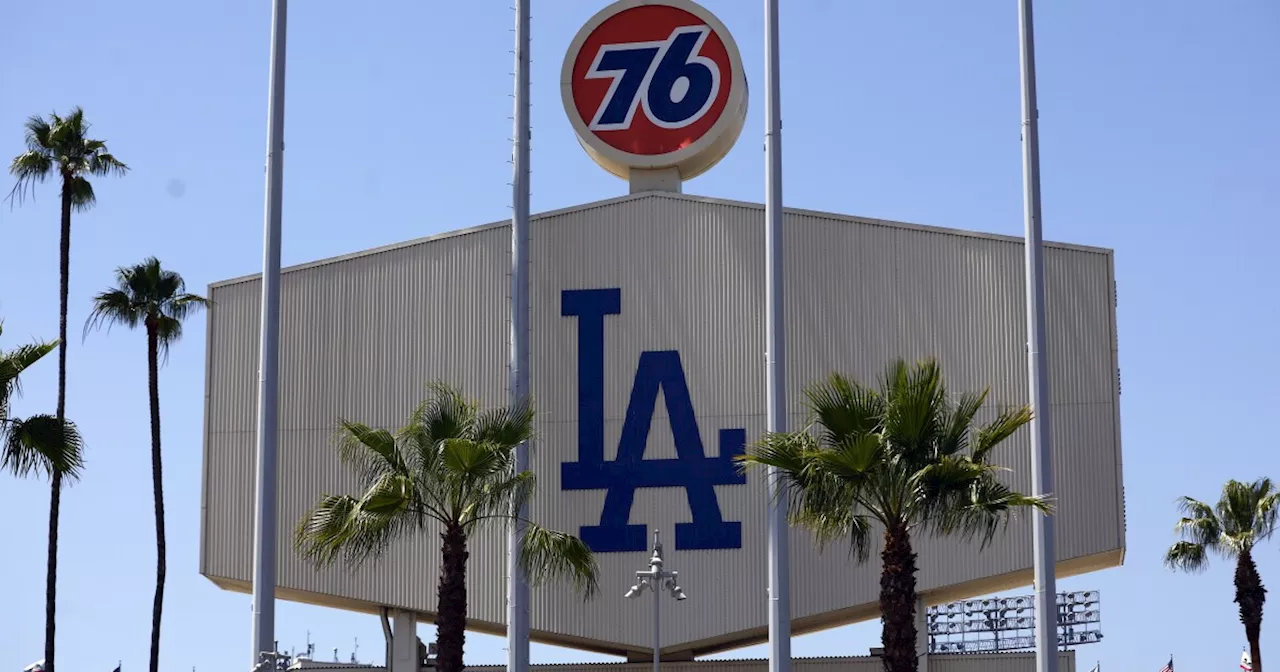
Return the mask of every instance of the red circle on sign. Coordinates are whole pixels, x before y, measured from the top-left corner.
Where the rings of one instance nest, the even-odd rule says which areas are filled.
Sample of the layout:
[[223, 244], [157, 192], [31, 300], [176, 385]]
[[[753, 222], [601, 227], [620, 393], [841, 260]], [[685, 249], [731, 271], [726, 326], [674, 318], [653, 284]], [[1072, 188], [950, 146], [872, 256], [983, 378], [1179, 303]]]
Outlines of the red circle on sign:
[[581, 119], [588, 123], [593, 119], [616, 81], [611, 78], [587, 78], [588, 72], [604, 46], [650, 42], [656, 43], [668, 40], [675, 29], [687, 26], [707, 26], [710, 31], [696, 55], [713, 61], [719, 70], [719, 84], [714, 100], [705, 113], [687, 125], [679, 128], [662, 128], [651, 120], [639, 102], [628, 128], [615, 130], [587, 129], [592, 134], [611, 147], [630, 154], [645, 156], [659, 156], [669, 154], [690, 146], [709, 132], [724, 112], [738, 73], [734, 67], [723, 39], [704, 19], [679, 7], [655, 4], [638, 6], [623, 10], [606, 19], [587, 36], [574, 59], [571, 84], [573, 103]]

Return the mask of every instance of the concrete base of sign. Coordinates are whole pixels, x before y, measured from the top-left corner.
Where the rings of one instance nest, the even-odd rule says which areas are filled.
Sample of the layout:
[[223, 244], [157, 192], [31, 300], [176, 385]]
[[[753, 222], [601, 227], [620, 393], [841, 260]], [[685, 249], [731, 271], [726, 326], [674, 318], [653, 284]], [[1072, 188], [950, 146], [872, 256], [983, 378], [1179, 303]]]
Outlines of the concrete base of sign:
[[639, 169], [630, 169], [629, 178], [630, 193], [658, 191], [677, 193], [682, 193], [682, 180], [679, 170], [674, 167], [662, 169], [649, 170]]
[[419, 653], [419, 642], [416, 631], [416, 614], [409, 611], [395, 610], [391, 612], [392, 627], [391, 660], [389, 666], [390, 672], [420, 672], [421, 664]]

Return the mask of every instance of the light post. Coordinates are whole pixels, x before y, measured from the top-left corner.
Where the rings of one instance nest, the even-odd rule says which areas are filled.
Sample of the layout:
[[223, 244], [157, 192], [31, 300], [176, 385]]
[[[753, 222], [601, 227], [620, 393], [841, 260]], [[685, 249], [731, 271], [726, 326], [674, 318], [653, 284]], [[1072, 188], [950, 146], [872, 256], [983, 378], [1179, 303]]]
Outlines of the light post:
[[678, 572], [664, 570], [664, 563], [661, 556], [662, 548], [659, 538], [659, 532], [655, 529], [652, 555], [649, 570], [636, 571], [637, 583], [630, 588], [625, 595], [626, 598], [637, 598], [647, 590], [653, 590], [654, 597], [653, 671], [659, 672], [660, 656], [660, 592], [665, 588], [678, 601], [684, 601], [687, 597], [681, 587], [677, 584]]

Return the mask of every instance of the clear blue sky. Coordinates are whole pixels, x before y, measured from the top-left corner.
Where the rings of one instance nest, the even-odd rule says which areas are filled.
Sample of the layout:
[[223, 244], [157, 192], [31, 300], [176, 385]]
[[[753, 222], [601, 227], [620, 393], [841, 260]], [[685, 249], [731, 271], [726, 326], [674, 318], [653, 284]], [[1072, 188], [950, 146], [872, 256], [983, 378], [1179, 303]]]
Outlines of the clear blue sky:
[[[1266, 0], [1118, 2], [1040, 2], [1037, 19], [1046, 238], [1116, 249], [1129, 555], [1125, 567], [1063, 582], [1064, 588], [1101, 589], [1106, 643], [1079, 649], [1080, 665], [1155, 672], [1173, 652], [1180, 670], [1233, 670], [1245, 638], [1232, 603], [1231, 569], [1220, 563], [1204, 577], [1172, 575], [1158, 561], [1171, 536], [1175, 495], [1214, 497], [1225, 478], [1280, 477], [1280, 442], [1270, 427], [1279, 402], [1277, 186], [1280, 182], [1280, 6]], [[145, 668], [154, 563], [143, 336], [121, 330], [78, 339], [92, 294], [110, 282], [112, 269], [154, 254], [186, 276], [192, 288], [260, 269], [270, 2], [266, 0], [10, 3], [0, 24], [0, 154], [6, 160], [21, 150], [21, 124], [28, 115], [83, 105], [98, 137], [134, 169], [127, 178], [98, 181], [99, 207], [73, 219], [69, 412], [88, 438], [89, 471], [63, 498], [58, 657], [65, 672]], [[290, 19], [283, 261], [297, 263], [508, 217], [512, 15], [506, 0], [356, 3], [295, 2]], [[1022, 230], [1016, 3], [784, 0], [782, 13], [785, 197], [787, 205], [1007, 234]], [[161, 375], [170, 558], [161, 667], [167, 670], [242, 670], [249, 636], [249, 597], [218, 590], [197, 573], [204, 320], [196, 317]], [[626, 185], [592, 164], [573, 138], [558, 96], [559, 63], [574, 32], [605, 0], [538, 0], [533, 17], [533, 206], [541, 211], [622, 194]], [[16, 670], [41, 656], [47, 485], [2, 476], [0, 506], [0, 670]], [[57, 187], [45, 185], [34, 203], [0, 213], [0, 316], [5, 319], [4, 347], [57, 333]], [[745, 133], [723, 164], [685, 187], [691, 193], [754, 201], [763, 199], [762, 13], [757, 0], [705, 0], [738, 38], [754, 95]], [[277, 630], [283, 645], [301, 647], [309, 629], [320, 653], [348, 656], [357, 636], [363, 661], [381, 661], [381, 633], [375, 618], [281, 603]], [[797, 639], [797, 655], [865, 654], [879, 634], [873, 623]], [[19, 412], [52, 411], [57, 367], [52, 359], [29, 374]], [[470, 635], [468, 661], [492, 664], [504, 660], [501, 639]], [[1263, 578], [1280, 587], [1280, 543], [1258, 554]], [[1264, 624], [1263, 645], [1280, 652], [1280, 611]], [[535, 646], [536, 661], [589, 659], [586, 655]]]

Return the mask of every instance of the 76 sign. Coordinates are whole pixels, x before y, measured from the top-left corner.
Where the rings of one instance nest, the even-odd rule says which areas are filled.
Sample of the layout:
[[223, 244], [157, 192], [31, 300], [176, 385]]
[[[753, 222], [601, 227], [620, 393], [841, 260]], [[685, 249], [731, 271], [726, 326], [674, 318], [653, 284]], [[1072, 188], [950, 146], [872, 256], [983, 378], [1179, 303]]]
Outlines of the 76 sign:
[[561, 76], [562, 97], [566, 111], [585, 150], [600, 166], [625, 179], [635, 170], [677, 169], [682, 180], [691, 178], [715, 164], [733, 144], [741, 130], [746, 110], [746, 82], [737, 48], [726, 28], [714, 15], [690, 0], [619, 0], [592, 17], [577, 34], [566, 55]]

